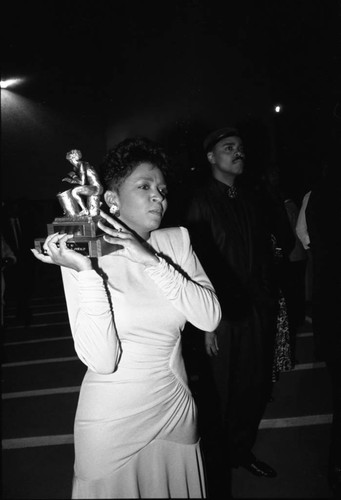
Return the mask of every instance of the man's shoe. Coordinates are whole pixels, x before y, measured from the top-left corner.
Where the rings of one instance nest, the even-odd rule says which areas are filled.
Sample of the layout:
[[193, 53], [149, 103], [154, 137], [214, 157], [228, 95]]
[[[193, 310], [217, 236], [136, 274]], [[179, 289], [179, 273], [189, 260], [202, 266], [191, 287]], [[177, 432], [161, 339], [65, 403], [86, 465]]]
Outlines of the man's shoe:
[[254, 475], [260, 477], [265, 477], [272, 478], [277, 476], [277, 472], [271, 467], [265, 463], [255, 458], [254, 457], [251, 461], [245, 464], [244, 464], [239, 465], [244, 468], [250, 472]]

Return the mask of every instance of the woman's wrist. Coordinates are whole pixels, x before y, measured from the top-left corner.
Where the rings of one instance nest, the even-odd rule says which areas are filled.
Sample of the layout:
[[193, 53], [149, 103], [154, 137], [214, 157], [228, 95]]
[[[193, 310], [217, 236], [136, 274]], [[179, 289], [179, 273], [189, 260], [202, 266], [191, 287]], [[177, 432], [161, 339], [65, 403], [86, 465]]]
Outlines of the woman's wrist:
[[89, 262], [86, 262], [79, 264], [78, 263], [76, 267], [75, 265], [75, 269], [77, 272], [88, 271], [93, 269], [91, 261], [89, 259]]
[[158, 254], [151, 254], [148, 259], [143, 262], [143, 263], [145, 267], [149, 267], [156, 266], [160, 261], [157, 255]]

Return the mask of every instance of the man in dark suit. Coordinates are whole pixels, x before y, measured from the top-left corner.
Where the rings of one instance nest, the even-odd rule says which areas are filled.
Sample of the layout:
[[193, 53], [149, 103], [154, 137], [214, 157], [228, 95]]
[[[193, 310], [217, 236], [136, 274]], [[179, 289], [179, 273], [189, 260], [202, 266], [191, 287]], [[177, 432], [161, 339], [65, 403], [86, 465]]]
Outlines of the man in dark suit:
[[270, 231], [264, 220], [264, 212], [255, 201], [251, 192], [236, 186], [236, 180], [244, 171], [244, 157], [243, 142], [238, 130], [232, 126], [213, 131], [204, 141], [204, 147], [211, 170], [210, 180], [194, 192], [186, 210], [185, 222], [190, 231], [194, 249], [217, 292], [223, 310], [223, 318], [217, 330], [213, 333], [205, 332], [205, 347], [209, 368], [204, 370], [205, 359], [201, 360], [199, 411], [201, 417], [203, 438], [222, 449], [222, 457], [228, 456], [228, 464], [233, 467], [242, 466], [255, 475], [263, 477], [276, 477], [276, 471], [253, 454], [252, 449], [255, 443], [259, 424], [271, 394], [276, 308], [277, 301], [273, 292], [270, 279], [272, 260], [272, 253]]

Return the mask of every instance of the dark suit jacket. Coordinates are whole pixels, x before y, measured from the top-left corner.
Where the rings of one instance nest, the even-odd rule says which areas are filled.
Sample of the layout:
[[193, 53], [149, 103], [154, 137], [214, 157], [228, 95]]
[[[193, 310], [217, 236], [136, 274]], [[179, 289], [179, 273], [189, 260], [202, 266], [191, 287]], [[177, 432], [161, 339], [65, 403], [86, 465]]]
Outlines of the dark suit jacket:
[[237, 198], [232, 199], [227, 196], [228, 189], [226, 185], [212, 178], [206, 185], [198, 188], [194, 193], [187, 207], [185, 221], [191, 235], [193, 247], [215, 288], [221, 304], [224, 318], [234, 320], [242, 319], [251, 314], [252, 307], [267, 307], [273, 305], [275, 292], [271, 279], [271, 274], [273, 263], [270, 234], [262, 215], [251, 195], [244, 190], [239, 189]]

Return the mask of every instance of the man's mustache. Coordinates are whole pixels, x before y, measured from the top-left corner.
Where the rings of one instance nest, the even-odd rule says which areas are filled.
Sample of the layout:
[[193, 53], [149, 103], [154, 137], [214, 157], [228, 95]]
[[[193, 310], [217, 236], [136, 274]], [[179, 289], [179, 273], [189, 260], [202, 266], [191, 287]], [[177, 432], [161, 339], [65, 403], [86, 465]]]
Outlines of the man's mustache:
[[241, 159], [241, 160], [245, 159], [245, 155], [243, 153], [239, 152], [237, 152], [234, 156], [233, 161]]

